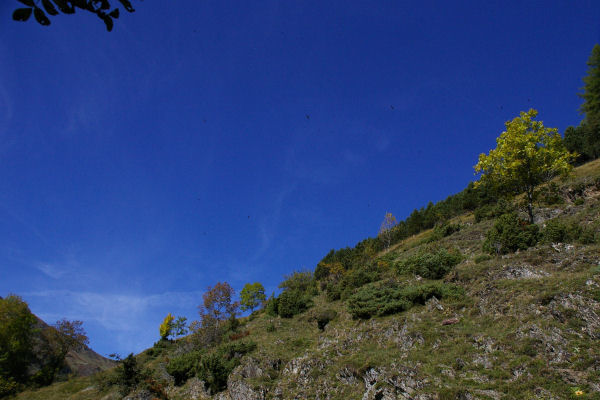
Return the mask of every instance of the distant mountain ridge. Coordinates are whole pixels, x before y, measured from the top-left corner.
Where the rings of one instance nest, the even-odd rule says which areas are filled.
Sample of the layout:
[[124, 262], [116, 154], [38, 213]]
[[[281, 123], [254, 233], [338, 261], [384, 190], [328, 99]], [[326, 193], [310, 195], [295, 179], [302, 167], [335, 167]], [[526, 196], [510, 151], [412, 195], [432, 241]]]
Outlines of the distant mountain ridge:
[[[85, 345], [80, 348], [71, 350], [67, 354], [65, 360], [65, 368], [60, 371], [60, 375], [89, 376], [101, 371], [114, 367], [116, 363], [115, 361], [102, 356], [94, 351], [86, 345]], [[38, 328], [40, 332], [51, 327], [46, 322], [34, 314], [38, 322], [36, 328]]]

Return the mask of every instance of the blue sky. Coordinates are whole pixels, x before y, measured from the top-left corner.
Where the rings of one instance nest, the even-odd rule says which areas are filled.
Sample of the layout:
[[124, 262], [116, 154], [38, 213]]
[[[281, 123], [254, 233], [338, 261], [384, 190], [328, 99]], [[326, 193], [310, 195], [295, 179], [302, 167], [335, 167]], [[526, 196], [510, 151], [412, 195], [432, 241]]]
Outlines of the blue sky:
[[402, 219], [414, 209], [462, 190], [472, 178], [477, 155], [492, 148], [506, 121], [533, 106], [547, 126], [563, 129], [580, 121], [578, 92], [591, 48], [600, 41], [600, 3], [596, 1], [480, 2], [314, 1], [290, 2], [268, 0], [257, 3], [211, 1], [137, 2], [135, 14], [123, 13], [110, 34], [93, 15], [57, 16], [49, 28], [9, 20], [17, 1], [3, 1], [0, 7], [0, 270], [0, 294], [17, 293], [29, 303], [32, 311], [50, 323], [62, 317], [84, 320], [93, 348], [102, 354], [139, 352], [158, 339], [158, 325], [168, 311], [195, 320], [203, 291], [218, 281], [227, 281], [239, 291], [246, 282], [260, 281], [272, 293], [284, 275], [296, 269], [311, 268], [332, 248], [345, 247], [376, 233], [387, 210]]

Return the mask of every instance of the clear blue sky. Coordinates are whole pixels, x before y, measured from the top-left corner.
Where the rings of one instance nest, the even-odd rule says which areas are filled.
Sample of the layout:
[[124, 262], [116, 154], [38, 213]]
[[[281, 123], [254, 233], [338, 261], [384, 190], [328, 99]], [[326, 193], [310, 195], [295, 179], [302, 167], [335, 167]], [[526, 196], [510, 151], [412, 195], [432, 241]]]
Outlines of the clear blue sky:
[[10, 16], [18, 2], [6, 0], [0, 6], [0, 256], [0, 294], [17, 293], [29, 303], [32, 311], [50, 323], [62, 317], [84, 320], [93, 348], [102, 354], [138, 352], [158, 340], [158, 325], [168, 311], [195, 320], [203, 291], [218, 281], [228, 281], [238, 292], [246, 282], [261, 281], [271, 293], [287, 272], [313, 267], [332, 248], [345, 247], [376, 233], [387, 210], [402, 219], [413, 210], [463, 189], [472, 178], [477, 155], [492, 148], [506, 121], [533, 106], [547, 126], [561, 129], [580, 122], [578, 92], [591, 48], [600, 41], [600, 2], [595, 0], [462, 2], [338, 1], [265, 1], [261, 2], [185, 1], [137, 1], [135, 14], [123, 13], [110, 34], [93, 15], [58, 16], [49, 27], [11, 21]]

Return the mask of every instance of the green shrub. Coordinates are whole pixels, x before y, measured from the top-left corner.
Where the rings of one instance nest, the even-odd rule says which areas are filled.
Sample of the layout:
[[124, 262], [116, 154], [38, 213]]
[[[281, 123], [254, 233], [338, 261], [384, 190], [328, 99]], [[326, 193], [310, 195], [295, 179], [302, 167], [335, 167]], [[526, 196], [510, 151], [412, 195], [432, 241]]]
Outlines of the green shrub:
[[[286, 276], [284, 281], [278, 286], [284, 289], [276, 301], [276, 306], [277, 314], [285, 318], [290, 318], [307, 310], [312, 304], [312, 297], [318, 293], [317, 282], [314, 277], [312, 272], [308, 271], [296, 271], [291, 275]], [[272, 313], [275, 309], [275, 304], [271, 305], [267, 303], [267, 312]]]
[[491, 259], [491, 256], [487, 254], [479, 254], [481, 255], [477, 255], [474, 259], [474, 262], [478, 264], [480, 263]]
[[344, 287], [342, 283], [343, 282], [328, 282], [325, 286], [324, 290], [325, 290], [327, 300], [329, 301], [333, 301], [341, 299], [341, 295]]
[[238, 328], [239, 328], [241, 324], [239, 320], [235, 317], [235, 314], [231, 314], [229, 318], [228, 318], [224, 328], [226, 332], [236, 332]]
[[236, 342], [220, 346], [214, 353], [204, 356], [198, 364], [196, 371], [198, 378], [205, 382], [206, 387], [212, 395], [225, 389], [227, 385], [227, 379], [232, 370], [240, 364], [240, 358], [244, 355], [256, 349], [256, 344], [253, 342], [241, 342]]
[[593, 244], [599, 241], [598, 239], [599, 235], [592, 229], [588, 228], [583, 228], [579, 237], [579, 242], [583, 244]]
[[568, 241], [569, 231], [566, 225], [557, 219], [551, 219], [546, 222], [546, 225], [542, 232], [542, 238], [544, 242], [555, 243]]
[[227, 380], [230, 371], [227, 367], [227, 362], [223, 360], [216, 354], [211, 354], [203, 357], [199, 364], [197, 372], [198, 378], [204, 381], [206, 388], [210, 394], [218, 393], [226, 388]]
[[305, 311], [312, 306], [312, 295], [295, 290], [284, 290], [277, 299], [277, 311], [279, 316], [286, 318], [290, 318]]
[[440, 239], [451, 235], [456, 232], [460, 231], [461, 227], [460, 224], [442, 223], [444, 224], [439, 224], [434, 227], [433, 232], [428, 241], [431, 242], [436, 241]]
[[525, 221], [521, 219], [514, 213], [510, 213], [500, 216], [492, 228], [486, 234], [486, 238], [483, 244], [483, 250], [491, 254], [504, 254], [520, 250], [524, 250], [536, 244], [539, 239], [539, 229], [537, 225], [533, 224], [529, 224]]
[[379, 279], [379, 274], [376, 268], [372, 264], [362, 268], [356, 268], [348, 271], [343, 279], [343, 287], [357, 288], [362, 286], [368, 283], [370, 283]]
[[267, 302], [265, 306], [265, 311], [268, 315], [273, 316], [277, 316], [278, 314], [278, 305], [279, 303], [278, 298], [273, 295], [267, 300]]
[[379, 269], [375, 260], [363, 266], [357, 266], [350, 270], [348, 270], [340, 280], [327, 282], [324, 287], [328, 301], [333, 301], [341, 299], [343, 300], [349, 297], [355, 289], [372, 282], [380, 280], [382, 272], [380, 267]]
[[284, 276], [285, 280], [278, 287], [285, 290], [294, 291], [307, 294], [314, 295], [318, 294], [317, 283], [311, 271], [295, 271], [290, 275]]
[[179, 386], [185, 383], [190, 378], [194, 376], [198, 365], [201, 359], [201, 353], [197, 351], [192, 351], [194, 352], [185, 353], [175, 357], [171, 358], [166, 367], [166, 371], [175, 379], [175, 385]]
[[559, 186], [554, 182], [552, 182], [547, 185], [541, 188], [538, 194], [540, 202], [546, 205], [555, 205], [565, 203]]
[[400, 287], [394, 282], [379, 283], [367, 285], [357, 291], [348, 301], [348, 309], [353, 318], [360, 318], [365, 319], [375, 316], [379, 316], [388, 315], [408, 310], [415, 304], [423, 304], [432, 297], [440, 298], [461, 296], [464, 292], [462, 288], [452, 285], [445, 284], [440, 282], [427, 283], [415, 286]]
[[19, 386], [11, 377], [7, 377], [5, 378], [0, 375], [0, 398], [14, 394], [19, 390]]
[[327, 309], [328, 310], [323, 310], [318, 312], [315, 317], [319, 330], [323, 331], [325, 327], [329, 322], [337, 317], [337, 313], [335, 310]]
[[116, 374], [114, 383], [119, 387], [119, 392], [124, 396], [128, 394], [141, 380], [141, 376], [139, 368], [136, 359], [131, 352], [125, 359], [121, 360], [120, 364], [115, 370]]
[[544, 242], [548, 243], [569, 242], [567, 243], [578, 242], [585, 244], [594, 244], [596, 241], [596, 234], [594, 230], [588, 227], [583, 227], [576, 223], [572, 223], [568, 224], [563, 222], [558, 219], [552, 219], [546, 222], [546, 225], [542, 232], [542, 237]]
[[502, 198], [494, 204], [488, 204], [481, 207], [475, 210], [474, 215], [476, 222], [480, 222], [483, 220], [495, 218], [503, 214], [510, 213], [514, 211], [514, 206], [507, 200]]
[[448, 251], [445, 247], [433, 252], [421, 252], [410, 256], [398, 262], [396, 265], [397, 272], [400, 274], [412, 273], [428, 279], [440, 279], [462, 260], [462, 256], [457, 250]]

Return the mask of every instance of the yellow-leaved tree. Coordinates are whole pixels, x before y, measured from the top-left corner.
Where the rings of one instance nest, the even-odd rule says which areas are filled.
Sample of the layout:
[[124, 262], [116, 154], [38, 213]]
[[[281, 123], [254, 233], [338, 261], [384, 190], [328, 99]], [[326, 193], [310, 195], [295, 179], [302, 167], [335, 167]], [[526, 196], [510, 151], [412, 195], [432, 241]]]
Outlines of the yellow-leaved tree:
[[577, 155], [567, 150], [557, 129], [544, 127], [543, 122], [534, 120], [538, 114], [537, 110], [531, 109], [527, 112], [521, 112], [519, 117], [505, 123], [506, 129], [497, 139], [497, 147], [486, 154], [480, 154], [478, 163], [474, 166], [476, 174], [481, 173], [481, 179], [475, 183], [475, 187], [486, 183], [506, 194], [525, 194], [525, 203], [530, 223], [534, 222], [533, 206], [536, 195], [536, 186], [558, 175], [566, 176], [573, 170], [571, 163]]
[[168, 313], [164, 320], [162, 324], [160, 324], [159, 329], [160, 336], [162, 340], [166, 340], [172, 333], [174, 327], [174, 323], [173, 322], [175, 318], [170, 314], [172, 313]]

